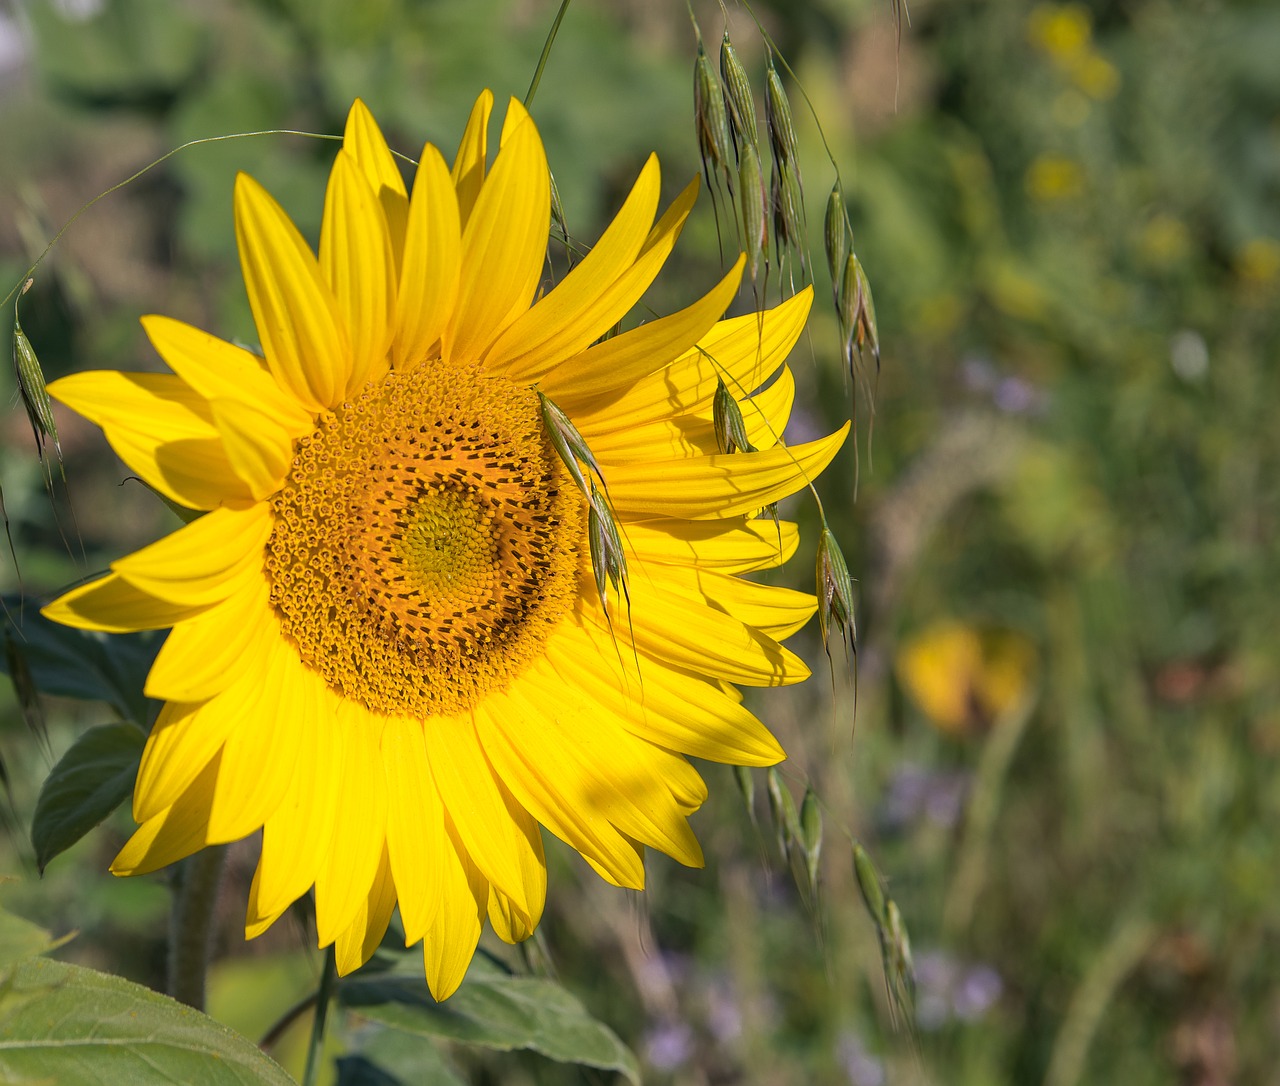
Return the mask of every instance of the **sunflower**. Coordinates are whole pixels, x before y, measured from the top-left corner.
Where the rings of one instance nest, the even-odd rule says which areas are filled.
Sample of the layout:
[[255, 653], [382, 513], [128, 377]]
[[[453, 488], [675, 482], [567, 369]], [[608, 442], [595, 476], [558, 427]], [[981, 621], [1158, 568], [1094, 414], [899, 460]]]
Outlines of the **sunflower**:
[[[686, 819], [706, 798], [704, 782], [685, 756], [741, 765], [772, 765], [785, 754], [741, 700], [735, 685], [772, 686], [803, 680], [807, 667], [780, 643], [815, 612], [814, 597], [738, 576], [780, 564], [797, 548], [797, 526], [756, 517], [761, 509], [804, 486], [834, 457], [847, 431], [788, 448], [779, 443], [795, 390], [784, 361], [808, 317], [809, 290], [765, 312], [720, 320], [738, 290], [742, 261], [699, 302], [616, 335], [606, 335], [638, 301], [667, 259], [695, 199], [696, 181], [656, 220], [660, 169], [652, 156], [600, 241], [550, 290], [544, 282], [550, 203], [548, 164], [534, 122], [512, 100], [489, 165], [490, 93], [475, 103], [452, 169], [428, 143], [409, 192], [371, 113], [357, 100], [328, 182], [318, 257], [269, 193], [243, 174], [234, 187], [237, 242], [261, 355], [164, 316], [143, 317], [146, 334], [172, 373], [87, 372], [57, 381], [49, 391], [96, 424], [127, 466], [172, 503], [203, 514], [50, 604], [43, 613], [69, 626], [111, 632], [172, 628], [148, 676], [145, 693], [164, 702], [140, 763], [132, 806], [139, 827], [111, 865], [116, 874], [146, 873], [206, 847], [262, 831], [261, 856], [249, 895], [246, 935], [258, 935], [313, 886], [319, 945], [333, 944], [343, 974], [369, 959], [398, 903], [408, 946], [422, 940], [427, 980], [438, 999], [457, 989], [487, 920], [507, 942], [531, 935], [543, 910], [547, 876], [540, 825], [576, 849], [601, 876], [620, 887], [642, 888], [646, 845], [697, 866], [702, 853]], [[592, 560], [593, 506], [546, 422], [548, 403], [591, 450], [626, 561], [626, 582], [599, 589]], [[711, 407], [720, 381], [737, 396], [754, 452], [719, 453]]]

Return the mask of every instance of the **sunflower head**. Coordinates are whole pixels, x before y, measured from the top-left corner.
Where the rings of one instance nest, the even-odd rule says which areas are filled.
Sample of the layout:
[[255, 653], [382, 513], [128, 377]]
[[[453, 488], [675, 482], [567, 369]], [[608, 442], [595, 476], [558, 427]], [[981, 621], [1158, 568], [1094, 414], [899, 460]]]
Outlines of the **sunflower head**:
[[[172, 373], [84, 372], [53, 384], [51, 394], [100, 425], [123, 462], [162, 495], [203, 515], [47, 606], [46, 615], [75, 627], [111, 631], [171, 628], [145, 689], [165, 703], [146, 746], [133, 798], [138, 829], [112, 865], [119, 875], [154, 870], [208, 845], [262, 832], [262, 853], [249, 898], [247, 933], [258, 934], [314, 887], [319, 944], [335, 944], [343, 973], [369, 958], [398, 903], [408, 943], [422, 941], [427, 979], [439, 999], [460, 984], [486, 919], [503, 940], [527, 938], [542, 914], [546, 882], [542, 827], [569, 844], [609, 882], [641, 888], [646, 845], [693, 865], [702, 857], [687, 820], [706, 795], [688, 755], [741, 765], [772, 765], [784, 753], [742, 702], [734, 685], [774, 686], [805, 678], [806, 666], [780, 644], [814, 613], [814, 597], [743, 578], [787, 559], [798, 544], [795, 524], [756, 520], [756, 512], [809, 483], [836, 453], [847, 431], [791, 448], [780, 443], [795, 389], [785, 362], [809, 312], [808, 290], [771, 310], [721, 320], [736, 295], [744, 262], [689, 307], [602, 339], [637, 303], [669, 255], [695, 198], [692, 184], [658, 218], [659, 167], [652, 157], [599, 242], [556, 284], [545, 279], [550, 206], [549, 170], [535, 125], [517, 101], [509, 104], [495, 155], [488, 148], [492, 95], [478, 98], [452, 166], [428, 143], [409, 189], [370, 112], [357, 100], [329, 180], [317, 254], [274, 200], [248, 176], [236, 180], [235, 221], [244, 277], [261, 347], [257, 354], [166, 317], [144, 317], [146, 332]], [[625, 621], [614, 621], [594, 557], [607, 512], [613, 588], [625, 569]], [[731, 454], [716, 445], [716, 392], [734, 397], [745, 441]], [[547, 404], [571, 427], [586, 456], [562, 456]]]

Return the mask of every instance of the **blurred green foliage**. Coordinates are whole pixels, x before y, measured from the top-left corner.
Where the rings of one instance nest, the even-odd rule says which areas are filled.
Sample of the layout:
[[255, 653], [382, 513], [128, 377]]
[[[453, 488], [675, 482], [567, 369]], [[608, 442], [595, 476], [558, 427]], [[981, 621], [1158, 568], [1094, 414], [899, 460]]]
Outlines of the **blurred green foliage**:
[[[763, 786], [749, 818], [730, 771], [707, 766], [713, 800], [695, 822], [710, 861], [705, 873], [650, 860], [651, 891], [638, 900], [605, 887], [556, 849], [542, 951], [567, 987], [641, 1055], [646, 1083], [1068, 1083], [1269, 1082], [1280, 1062], [1280, 648], [1274, 586], [1280, 579], [1280, 437], [1270, 415], [1280, 396], [1280, 10], [1247, 0], [917, 3], [898, 43], [891, 6], [859, 0], [774, 1], [757, 9], [806, 89], [841, 168], [858, 254], [875, 292], [883, 357], [873, 417], [861, 402], [859, 489], [850, 457], [823, 489], [827, 514], [858, 584], [859, 697], [825, 677], [755, 702], [793, 755], [781, 777], [795, 797], [811, 786], [824, 815], [818, 899], [797, 887], [775, 845]], [[450, 151], [477, 90], [523, 96], [556, 4], [531, 0], [213, 0], [31, 0], [1, 27], [24, 43], [23, 64], [1, 77], [0, 270], [12, 283], [82, 203], [185, 141], [262, 128], [337, 133], [352, 96], [364, 97], [405, 155], [429, 138]], [[235, 258], [230, 210], [235, 170], [253, 172], [314, 237], [332, 145], [300, 136], [262, 136], [188, 148], [85, 214], [44, 264], [23, 304], [23, 323], [50, 378], [77, 368], [155, 368], [135, 318], [162, 311], [249, 343], [253, 337]], [[696, 171], [692, 34], [682, 4], [577, 0], [571, 7], [534, 107], [574, 235], [590, 241], [651, 148], [660, 151], [670, 192]], [[92, 426], [58, 415], [72, 498], [49, 500], [21, 410], [6, 418], [0, 478], [27, 591], [48, 592], [157, 536], [173, 517], [110, 459]], [[82, 931], [62, 955], [160, 986], [164, 895], [153, 880], [111, 881], [105, 865], [130, 824], [124, 811], [9, 897], [56, 932]], [[909, 931], [917, 970], [915, 1030], [898, 1029], [844, 832], [869, 850]], [[828, 283], [820, 270], [810, 336], [793, 361], [800, 387], [794, 439], [840, 422], [852, 405]], [[25, 831], [51, 763], [6, 701], [0, 743], [10, 785], [6, 870], [33, 872]], [[254, 845], [233, 850], [217, 948], [237, 968], [275, 978], [309, 940], [287, 922], [247, 948], [238, 933]], [[717, 278], [717, 229], [708, 201], [649, 302], [661, 312]], [[802, 98], [791, 84], [815, 267], [822, 269], [822, 201], [834, 178]], [[453, 1073], [472, 1083], [580, 1081], [537, 1056], [452, 1051]], [[943, 623], [973, 631], [972, 644], [1016, 644], [1017, 666], [995, 684], [991, 659], [920, 638]], [[103, 715], [51, 696], [46, 711], [55, 757]], [[730, 3], [732, 37], [762, 102], [765, 54], [749, 17]], [[709, 42], [721, 32], [717, 8], [695, 4]], [[807, 632], [806, 658], [825, 662], [816, 629]]]

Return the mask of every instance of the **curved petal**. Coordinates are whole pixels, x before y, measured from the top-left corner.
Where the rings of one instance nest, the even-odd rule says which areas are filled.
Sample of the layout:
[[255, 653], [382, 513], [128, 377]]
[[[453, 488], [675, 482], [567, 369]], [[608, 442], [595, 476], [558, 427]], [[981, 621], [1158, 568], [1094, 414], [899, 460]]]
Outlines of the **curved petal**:
[[779, 642], [788, 638], [805, 625], [817, 610], [817, 599], [814, 595], [784, 587], [765, 585], [708, 569], [655, 565], [643, 567], [635, 576], [648, 579], [655, 587], [668, 596], [677, 596], [721, 610]]
[[211, 604], [192, 605], [175, 603], [157, 598], [137, 589], [118, 574], [112, 573], [97, 580], [70, 590], [41, 609], [41, 614], [51, 620], [74, 628], [112, 633], [121, 633], [163, 629], [199, 614]]
[[451, 821], [446, 817], [446, 846], [443, 850], [441, 874], [442, 893], [435, 920], [423, 943], [424, 966], [428, 986], [437, 1002], [448, 998], [461, 983], [474, 954], [482, 929], [488, 898], [488, 884], [465, 850]]
[[343, 768], [346, 763], [347, 733], [337, 719], [339, 700], [319, 683], [309, 692], [314, 701], [314, 711], [308, 715], [308, 730], [302, 737], [296, 753], [296, 766], [288, 792], [264, 824], [261, 855], [249, 917], [249, 927], [265, 928], [318, 880], [328, 861], [335, 824], [343, 812]]
[[661, 267], [670, 247], [649, 244], [657, 260], [647, 260], [644, 272], [651, 272], [642, 284], [632, 272], [649, 236], [660, 193], [660, 174], [657, 157], [651, 154], [625, 202], [593, 248], [551, 291], [515, 320], [494, 344], [486, 358], [487, 367], [517, 380], [537, 376], [559, 361], [582, 350], [626, 314]]
[[274, 521], [270, 507], [263, 502], [243, 509], [222, 508], [211, 511], [158, 541], [112, 564], [112, 569], [135, 588], [157, 598], [192, 607], [220, 602], [249, 587], [254, 577], [261, 578], [263, 549], [270, 535]]
[[418, 721], [392, 716], [387, 721], [382, 737], [381, 752], [387, 787], [387, 841], [391, 868], [398, 896], [407, 946], [421, 940], [434, 922], [441, 893], [441, 872], [446, 847], [443, 809], [428, 763], [422, 725]]
[[521, 118], [505, 140], [463, 230], [458, 298], [452, 324], [444, 330], [444, 358], [478, 359], [511, 321], [528, 307], [541, 274], [547, 244], [550, 218], [549, 170], [540, 137], [523, 107], [513, 98], [507, 117]]
[[481, 92], [473, 106], [451, 172], [451, 179], [456, 191], [461, 224], [466, 226], [484, 183], [487, 161], [487, 135], [494, 99], [490, 90], [486, 89]]
[[191, 855], [207, 844], [208, 813], [212, 802], [220, 758], [216, 755], [175, 803], [141, 825], [111, 863], [112, 874], [119, 875], [146, 874]]
[[396, 302], [396, 335], [393, 347], [395, 363], [399, 369], [414, 366], [427, 359], [452, 314], [457, 296], [461, 250], [461, 230], [458, 204], [448, 171], [438, 150], [428, 143], [424, 148], [415, 178]]
[[351, 352], [332, 292], [324, 281], [314, 254], [284, 211], [264, 188], [243, 172], [237, 176], [235, 188], [235, 226], [244, 282], [268, 368], [276, 380], [314, 414], [341, 401], [351, 373]]
[[146, 696], [166, 701], [201, 702], [220, 694], [236, 681], [245, 668], [263, 657], [266, 638], [279, 636], [270, 607], [270, 587], [266, 577], [261, 575], [222, 602], [176, 624], [166, 639], [149, 672], [144, 689]]
[[205, 400], [231, 399], [255, 406], [266, 413], [287, 436], [287, 444], [313, 429], [314, 420], [293, 395], [278, 384], [259, 356], [183, 322], [159, 315], [148, 315], [141, 318], [144, 330], [157, 352], [175, 373]]
[[172, 375], [100, 371], [75, 374], [49, 384], [49, 394], [100, 426], [116, 454], [151, 487], [183, 507], [201, 509], [253, 501], [250, 491], [233, 469], [207, 401], [183, 381]]
[[678, 519], [653, 520], [626, 524], [623, 533], [624, 546], [641, 561], [713, 569], [723, 573], [737, 574], [780, 566], [792, 557], [798, 547], [799, 529], [795, 522], [743, 518], [737, 521], [689, 521]]
[[477, 731], [492, 766], [518, 802], [549, 830], [587, 858], [606, 879], [620, 886], [641, 890], [644, 884], [644, 866], [634, 847], [596, 809], [596, 799], [587, 795], [581, 779], [555, 776], [538, 770], [538, 736], [552, 734], [542, 729], [551, 716], [538, 699], [524, 698], [514, 686], [504, 694], [492, 695], [474, 709]]
[[385, 843], [368, 897], [358, 910], [351, 924], [337, 939], [335, 945], [336, 965], [339, 976], [347, 975], [365, 963], [374, 953], [386, 932], [396, 900], [396, 893]]
[[395, 265], [399, 266], [404, 240], [408, 210], [407, 190], [400, 170], [373, 115], [363, 101], [357, 97], [349, 111], [344, 132], [343, 149], [350, 155], [376, 195], [382, 208], [392, 245]]
[[633, 734], [666, 748], [712, 761], [745, 766], [768, 766], [784, 760], [786, 754], [765, 726], [736, 699], [728, 696], [714, 683], [698, 675], [664, 666], [657, 661], [645, 660], [639, 664], [607, 637], [593, 635], [584, 629], [568, 627], [547, 642], [548, 661], [564, 679], [618, 714]]
[[347, 333], [350, 350], [349, 368], [340, 396], [354, 396], [368, 381], [380, 379], [387, 370], [387, 354], [394, 328], [396, 270], [387, 223], [374, 190], [353, 159], [344, 149], [338, 154], [330, 174], [325, 203], [320, 242], [319, 264]]
[[840, 449], [851, 425], [847, 423], [830, 436], [792, 447], [781, 446], [753, 453], [732, 453], [641, 462], [607, 462], [602, 468], [613, 506], [620, 514], [694, 519], [734, 517], [757, 510], [802, 488], [822, 472]]
[[340, 809], [335, 813], [330, 849], [322, 861], [316, 877], [316, 922], [320, 946], [328, 946], [351, 924], [372, 886], [386, 832], [386, 792], [381, 768], [380, 739], [385, 719], [350, 701], [339, 702], [337, 727], [346, 730], [344, 761], [340, 768]]

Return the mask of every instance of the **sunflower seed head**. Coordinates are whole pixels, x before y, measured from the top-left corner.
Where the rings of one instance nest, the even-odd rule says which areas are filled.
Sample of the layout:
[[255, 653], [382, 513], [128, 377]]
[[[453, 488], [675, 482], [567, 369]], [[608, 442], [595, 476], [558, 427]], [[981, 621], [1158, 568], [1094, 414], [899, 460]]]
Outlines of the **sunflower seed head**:
[[824, 224], [824, 245], [835, 298], [839, 304], [842, 279], [850, 244], [850, 230], [840, 182], [837, 180], [828, 198]]
[[713, 65], [699, 40], [694, 76], [694, 92], [696, 132], [704, 175], [709, 186], [722, 174], [726, 185], [731, 183], [730, 158], [733, 152], [733, 144], [724, 96]]
[[543, 425], [553, 446], [583, 494], [591, 501], [595, 491], [593, 482], [589, 485], [582, 468], [583, 463], [603, 484], [604, 480], [597, 462], [579, 431], [562, 409], [539, 390], [537, 394]]
[[[42, 460], [46, 443], [52, 441], [57, 459], [61, 463], [62, 457], [55, 420], [52, 411], [52, 401], [47, 391], [43, 372], [31, 342], [22, 328], [15, 304], [13, 332], [13, 356], [19, 392], [36, 440], [38, 453]], [[32, 280], [28, 279], [23, 287], [23, 294], [30, 287]]]
[[832, 624], [838, 628], [842, 637], [850, 647], [856, 647], [856, 627], [854, 615], [854, 588], [846, 561], [835, 537], [828, 527], [824, 526], [821, 533], [817, 554], [816, 575], [820, 628], [825, 651], [830, 655], [830, 640]]
[[717, 387], [713, 402], [713, 420], [718, 447], [722, 453], [731, 453], [736, 451], [751, 452], [755, 450], [747, 438], [745, 423], [738, 402], [731, 394], [722, 380], [718, 380]]
[[768, 248], [767, 217], [767, 204], [759, 156], [754, 144], [747, 144], [740, 148], [738, 169], [742, 227], [742, 244], [747, 255], [749, 272], [753, 282], [757, 280], [761, 266], [766, 262]]
[[729, 111], [729, 119], [734, 141], [740, 156], [744, 146], [757, 147], [759, 141], [754, 100], [748, 76], [734, 48], [726, 31], [721, 43], [720, 65]]
[[780, 163], [796, 164], [798, 160], [798, 140], [794, 126], [791, 108], [780, 77], [773, 63], [772, 50], [767, 57], [765, 106], [766, 124], [774, 159]]

